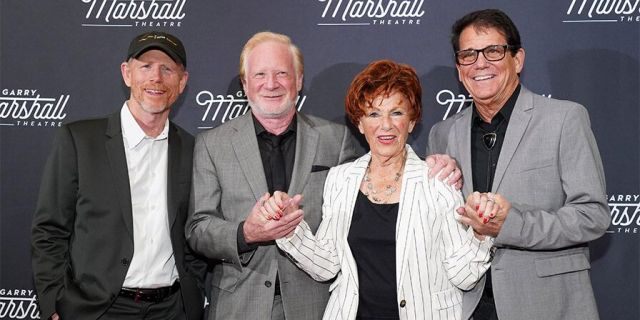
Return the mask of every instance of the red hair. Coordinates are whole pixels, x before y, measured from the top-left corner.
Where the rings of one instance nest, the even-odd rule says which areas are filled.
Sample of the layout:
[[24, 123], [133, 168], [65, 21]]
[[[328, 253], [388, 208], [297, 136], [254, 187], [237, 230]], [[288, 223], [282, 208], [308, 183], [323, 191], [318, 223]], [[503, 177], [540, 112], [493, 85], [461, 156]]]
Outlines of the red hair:
[[365, 110], [372, 107], [372, 103], [378, 97], [382, 96], [387, 97], [396, 92], [403, 94], [409, 102], [410, 106], [410, 120], [418, 123], [421, 118], [421, 99], [422, 91], [419, 79], [414, 69], [408, 65], [399, 63], [389, 60], [378, 60], [371, 63], [354, 78], [350, 86], [345, 99], [345, 111], [351, 122], [356, 126], [358, 125], [361, 117], [365, 115]]

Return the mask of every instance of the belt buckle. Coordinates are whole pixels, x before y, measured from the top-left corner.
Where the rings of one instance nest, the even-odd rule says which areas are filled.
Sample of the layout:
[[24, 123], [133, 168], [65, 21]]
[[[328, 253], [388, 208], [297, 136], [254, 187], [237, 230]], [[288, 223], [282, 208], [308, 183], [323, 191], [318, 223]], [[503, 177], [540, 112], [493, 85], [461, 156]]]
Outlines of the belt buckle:
[[139, 303], [141, 300], [141, 292], [139, 288], [137, 288], [135, 292], [134, 298], [134, 302], [137, 303]]

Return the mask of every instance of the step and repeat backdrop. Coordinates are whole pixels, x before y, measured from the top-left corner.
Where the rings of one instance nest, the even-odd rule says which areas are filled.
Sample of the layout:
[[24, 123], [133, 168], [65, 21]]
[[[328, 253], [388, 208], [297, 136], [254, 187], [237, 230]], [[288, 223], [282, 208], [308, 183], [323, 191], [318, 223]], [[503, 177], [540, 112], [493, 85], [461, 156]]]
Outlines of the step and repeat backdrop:
[[239, 55], [244, 42], [255, 32], [269, 30], [289, 35], [301, 49], [305, 58], [304, 86], [298, 101], [299, 111], [346, 123], [343, 106], [345, 92], [353, 76], [372, 60], [386, 58], [409, 64], [416, 68], [423, 84], [423, 120], [410, 141], [415, 150], [424, 155], [429, 127], [469, 106], [470, 98], [458, 82], [449, 39], [451, 24], [465, 13], [482, 8], [498, 8], [510, 15], [520, 30], [526, 55], [522, 81], [532, 91], [551, 97], [576, 101], [587, 106], [605, 167], [612, 224], [604, 236], [591, 244], [592, 280], [602, 319], [640, 319], [640, 158], [639, 106], [640, 82], [640, 0], [361, 0], [224, 0], [206, 1], [184, 0], [67, 0], [63, 1], [1, 0], [0, 10], [0, 319], [38, 319], [39, 315], [31, 273], [30, 250], [30, 227], [45, 159], [50, 149], [54, 133], [63, 123], [117, 112], [128, 97], [128, 91], [121, 78], [120, 64], [125, 58], [129, 41], [137, 34], [150, 30], [162, 30], [181, 37], [187, 49], [190, 77], [186, 91], [171, 111], [173, 120], [193, 134], [215, 127], [249, 110], [237, 76]]

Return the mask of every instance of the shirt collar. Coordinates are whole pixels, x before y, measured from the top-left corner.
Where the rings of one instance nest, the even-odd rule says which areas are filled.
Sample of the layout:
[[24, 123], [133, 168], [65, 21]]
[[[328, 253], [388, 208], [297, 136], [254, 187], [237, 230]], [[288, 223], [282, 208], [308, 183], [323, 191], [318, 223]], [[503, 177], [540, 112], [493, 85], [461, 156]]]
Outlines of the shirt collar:
[[141, 142], [145, 139], [156, 140], [162, 140], [167, 139], [168, 135], [169, 121], [167, 118], [165, 125], [162, 132], [158, 136], [154, 138], [147, 136], [142, 129], [138, 124], [132, 114], [128, 106], [127, 102], [125, 102], [120, 112], [122, 132], [125, 138], [125, 144], [128, 149], [133, 149]]
[[[255, 132], [257, 136], [259, 136], [264, 133], [268, 133], [264, 127], [255, 117], [252, 112], [252, 114], [251, 114], [254, 124]], [[297, 124], [297, 112], [292, 119], [291, 123], [289, 125], [285, 131], [280, 135], [283, 135], [287, 134], [290, 132], [296, 132]]]
[[[520, 92], [521, 86], [519, 83], [518, 85], [510, 97], [504, 105], [498, 112], [494, 118], [492, 119], [492, 123], [499, 121], [503, 118], [508, 124], [511, 115], [515, 106], [516, 102]], [[472, 115], [474, 123], [478, 123], [483, 121], [478, 113], [478, 112], [474, 104], [473, 109], [473, 115]]]

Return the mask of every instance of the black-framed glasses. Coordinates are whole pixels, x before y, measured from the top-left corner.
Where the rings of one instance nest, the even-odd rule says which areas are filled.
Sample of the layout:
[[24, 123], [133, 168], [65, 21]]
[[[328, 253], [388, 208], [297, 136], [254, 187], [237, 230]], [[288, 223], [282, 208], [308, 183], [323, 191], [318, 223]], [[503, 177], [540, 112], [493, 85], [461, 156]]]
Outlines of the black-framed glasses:
[[492, 149], [495, 145], [497, 141], [497, 134], [494, 132], [491, 132], [483, 134], [482, 139], [485, 146], [488, 150], [492, 150]]
[[456, 61], [459, 65], [463, 65], [464, 66], [474, 64], [477, 60], [481, 51], [487, 61], [498, 61], [502, 60], [505, 56], [507, 49], [517, 48], [516, 46], [508, 45], [490, 45], [486, 47], [481, 49], [470, 49], [460, 50], [455, 53]]

